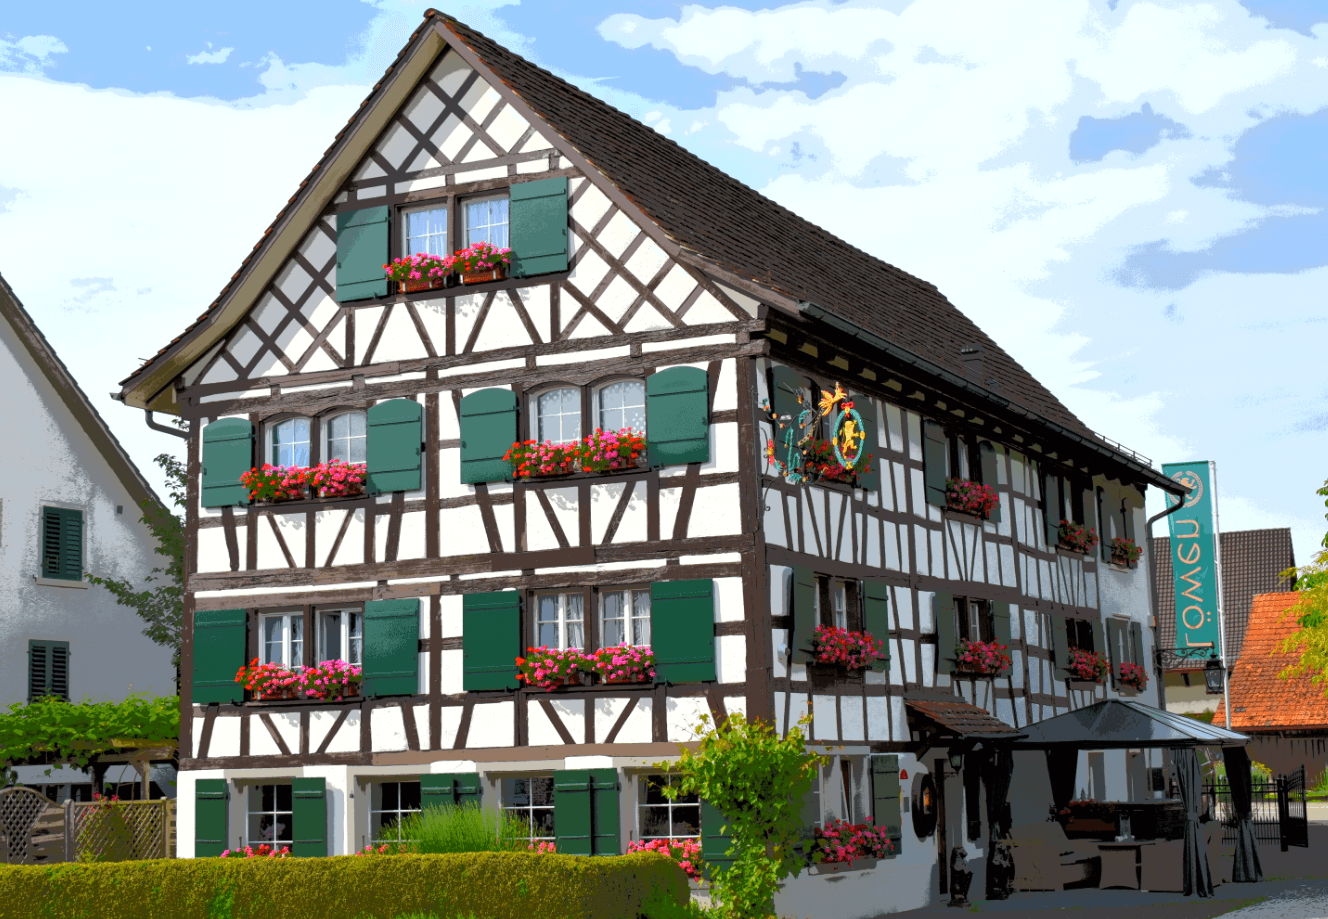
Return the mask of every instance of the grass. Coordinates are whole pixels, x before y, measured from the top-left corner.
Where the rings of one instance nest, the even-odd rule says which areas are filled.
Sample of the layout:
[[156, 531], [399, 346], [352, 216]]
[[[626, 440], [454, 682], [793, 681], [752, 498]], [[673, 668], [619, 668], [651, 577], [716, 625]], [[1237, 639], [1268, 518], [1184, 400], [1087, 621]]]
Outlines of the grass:
[[426, 808], [417, 815], [411, 815], [402, 820], [400, 827], [401, 836], [409, 841], [405, 846], [409, 851], [419, 854], [439, 854], [494, 851], [508, 851], [521, 847], [528, 834], [527, 824], [522, 818], [500, 811], [480, 807], [472, 802], [460, 805], [446, 805]]

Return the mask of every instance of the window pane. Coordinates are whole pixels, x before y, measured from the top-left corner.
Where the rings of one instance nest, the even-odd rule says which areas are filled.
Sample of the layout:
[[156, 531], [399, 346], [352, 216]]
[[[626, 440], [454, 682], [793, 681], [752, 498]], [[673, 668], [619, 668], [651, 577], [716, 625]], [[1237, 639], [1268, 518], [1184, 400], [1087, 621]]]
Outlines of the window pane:
[[450, 254], [447, 247], [446, 231], [447, 225], [447, 208], [431, 208], [409, 212], [405, 216], [405, 242], [403, 255], [412, 255], [422, 253], [443, 256]]
[[603, 613], [601, 628], [601, 647], [612, 647], [624, 643], [628, 640], [625, 631], [624, 609], [626, 592], [610, 592], [602, 595]]
[[563, 596], [566, 627], [566, 641], [565, 648], [580, 648], [584, 645], [583, 636], [583, 596], [579, 594], [567, 594]]
[[648, 806], [641, 809], [641, 837], [647, 838], [668, 836], [670, 831], [669, 807]]
[[290, 653], [287, 666], [294, 667], [303, 664], [303, 615], [295, 614], [288, 617], [290, 639]]
[[619, 381], [603, 387], [599, 392], [599, 415], [598, 424], [602, 429], [615, 431], [624, 428], [630, 428], [642, 433], [645, 429], [645, 390], [644, 383], [637, 381]]
[[270, 616], [263, 619], [264, 650], [263, 663], [271, 663], [284, 664], [283, 617], [277, 616]]
[[275, 785], [277, 811], [290, 811], [292, 808], [292, 786], [288, 785]]
[[672, 810], [672, 820], [671, 835], [678, 837], [700, 836], [700, 828], [699, 805], [681, 805], [675, 804]]
[[309, 462], [309, 443], [310, 421], [304, 417], [282, 421], [272, 428], [272, 464], [280, 466], [307, 466]]
[[580, 394], [578, 390], [567, 388], [542, 393], [537, 400], [537, 439], [542, 441], [567, 442], [581, 438], [580, 425]]
[[364, 413], [343, 413], [328, 421], [327, 460], [339, 460], [350, 463], [362, 463], [366, 461], [366, 421]]
[[532, 802], [535, 806], [545, 806], [552, 807], [554, 803], [554, 778], [549, 776], [531, 778], [529, 781], [531, 790]]
[[399, 786], [399, 808], [404, 811], [418, 811], [421, 807], [421, 782], [401, 782]]
[[645, 804], [652, 805], [667, 804], [668, 800], [661, 791], [661, 787], [669, 783], [668, 777], [661, 775], [650, 775], [642, 778], [643, 789], [642, 793]]
[[545, 595], [538, 598], [538, 604], [536, 638], [536, 645], [558, 648], [559, 640], [559, 630], [558, 599], [557, 595]]
[[323, 639], [322, 644], [321, 659], [325, 661], [341, 659], [341, 646], [342, 628], [341, 615], [337, 613], [327, 613], [322, 618]]
[[633, 613], [633, 629], [632, 642], [637, 645], [648, 646], [651, 640], [650, 621], [650, 595], [648, 591], [632, 591]]
[[531, 824], [532, 837], [539, 838], [551, 838], [555, 837], [554, 822], [554, 812], [552, 806], [545, 808], [533, 808]]
[[351, 664], [360, 664], [362, 652], [362, 618], [360, 613], [352, 612], [346, 614], [349, 620], [348, 654], [346, 661]]
[[511, 807], [530, 806], [530, 790], [529, 779], [521, 778], [502, 780], [503, 790], [503, 805]]
[[465, 201], [464, 208], [466, 231], [466, 245], [470, 246], [479, 241], [485, 241], [499, 248], [508, 248], [508, 200], [506, 195]]

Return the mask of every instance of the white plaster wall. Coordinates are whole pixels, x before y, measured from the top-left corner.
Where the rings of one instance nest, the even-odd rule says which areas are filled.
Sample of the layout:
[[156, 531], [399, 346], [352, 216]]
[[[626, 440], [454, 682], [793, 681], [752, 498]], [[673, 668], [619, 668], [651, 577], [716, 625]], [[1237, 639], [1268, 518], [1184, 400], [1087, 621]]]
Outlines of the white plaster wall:
[[0, 319], [0, 389], [5, 395], [4, 415], [9, 448], [0, 455], [0, 618], [0, 709], [27, 699], [28, 643], [32, 638], [70, 642], [70, 699], [121, 699], [133, 691], [166, 696], [175, 691], [169, 650], [154, 644], [141, 634], [144, 624], [131, 609], [117, 605], [112, 595], [101, 587], [70, 588], [39, 585], [41, 507], [46, 504], [84, 511], [84, 570], [98, 575], [123, 577], [138, 585], [160, 559], [147, 528], [138, 522], [141, 510], [19, 341], [7, 320]]

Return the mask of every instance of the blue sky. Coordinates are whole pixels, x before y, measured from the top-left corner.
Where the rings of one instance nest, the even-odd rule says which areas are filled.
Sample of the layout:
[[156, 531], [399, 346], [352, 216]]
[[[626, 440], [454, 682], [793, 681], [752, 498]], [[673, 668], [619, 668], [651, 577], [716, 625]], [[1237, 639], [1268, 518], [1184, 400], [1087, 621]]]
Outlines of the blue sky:
[[[821, 0], [709, 4], [472, 0], [436, 5], [642, 120], [816, 223], [938, 286], [1095, 429], [1160, 461], [1217, 460], [1224, 529], [1291, 525], [1302, 562], [1326, 529], [1314, 490], [1327, 477], [1328, 387], [1321, 372], [1328, 268], [1328, 3], [1316, 0]], [[0, 144], [0, 267], [142, 466], [169, 445], [104, 393], [202, 311], [419, 22], [426, 5], [408, 0], [241, 1], [220, 6], [125, 3], [8, 4], [0, 13], [0, 118], [35, 127], [21, 144]]]

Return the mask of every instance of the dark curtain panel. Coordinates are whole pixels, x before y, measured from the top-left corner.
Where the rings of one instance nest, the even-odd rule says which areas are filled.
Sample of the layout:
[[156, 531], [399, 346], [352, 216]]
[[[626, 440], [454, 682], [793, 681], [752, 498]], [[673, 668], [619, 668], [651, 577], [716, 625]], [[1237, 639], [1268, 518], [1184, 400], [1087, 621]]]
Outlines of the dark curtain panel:
[[1193, 747], [1182, 747], [1173, 751], [1173, 763], [1185, 817], [1183, 864], [1183, 891], [1186, 896], [1212, 897], [1213, 890], [1204, 841], [1201, 834], [1200, 812], [1203, 787], [1198, 759]]
[[1077, 771], [1078, 749], [1060, 746], [1053, 746], [1045, 750], [1053, 799], [1057, 811], [1064, 809], [1073, 797]]
[[1013, 764], [1013, 751], [1007, 744], [993, 747], [985, 764], [984, 776], [987, 792], [987, 814], [989, 838], [986, 878], [987, 900], [1008, 899], [1013, 877], [1013, 863], [1008, 844], [999, 841], [1008, 838], [1011, 827], [1011, 810], [1008, 798], [1012, 780]]
[[1232, 882], [1254, 882], [1262, 880], [1263, 875], [1252, 827], [1252, 791], [1251, 764], [1248, 752], [1245, 747], [1224, 747], [1223, 754], [1236, 820], [1236, 837]]

